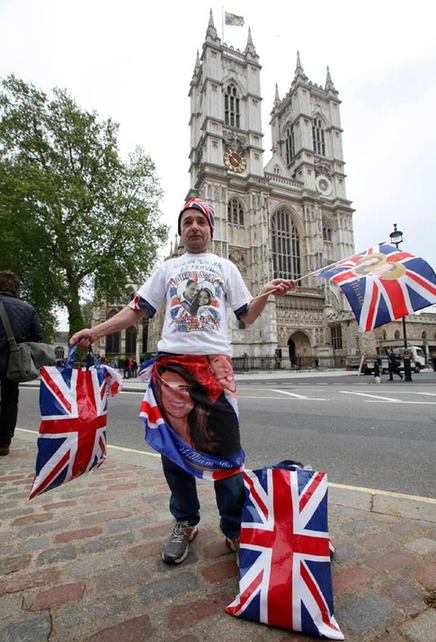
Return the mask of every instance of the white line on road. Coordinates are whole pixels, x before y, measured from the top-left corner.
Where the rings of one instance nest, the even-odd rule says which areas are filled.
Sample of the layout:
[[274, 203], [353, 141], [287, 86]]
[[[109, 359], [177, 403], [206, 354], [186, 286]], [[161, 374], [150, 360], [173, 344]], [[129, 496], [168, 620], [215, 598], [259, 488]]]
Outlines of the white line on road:
[[[329, 486], [346, 490], [355, 491], [366, 493], [377, 494], [382, 496], [395, 497], [403, 499], [418, 500], [433, 504], [436, 503], [436, 499], [427, 497], [417, 496], [398, 493], [363, 487], [342, 484], [331, 482], [329, 482]], [[131, 452], [153, 457], [160, 457], [160, 454], [123, 447], [108, 445], [109, 449], [119, 450], [125, 452]], [[38, 435], [38, 431], [20, 428], [16, 428], [17, 431], [32, 433]], [[250, 470], [247, 467], [246, 470]]]
[[387, 400], [383, 401], [379, 400], [369, 400], [368, 403], [386, 403], [393, 402], [398, 403], [404, 405], [404, 404], [427, 405], [436, 405], [436, 402], [424, 401], [414, 401], [392, 400]]
[[366, 393], [355, 392], [349, 391], [339, 391], [340, 393], [345, 394], [360, 396], [367, 397], [374, 399], [385, 401], [402, 403], [401, 402], [401, 400], [397, 399], [379, 396]]
[[287, 391], [275, 389], [272, 389], [273, 392], [275, 392], [286, 395], [290, 396], [297, 399], [306, 400], [327, 401], [327, 399], [315, 398], [309, 397], [295, 393], [292, 393]]

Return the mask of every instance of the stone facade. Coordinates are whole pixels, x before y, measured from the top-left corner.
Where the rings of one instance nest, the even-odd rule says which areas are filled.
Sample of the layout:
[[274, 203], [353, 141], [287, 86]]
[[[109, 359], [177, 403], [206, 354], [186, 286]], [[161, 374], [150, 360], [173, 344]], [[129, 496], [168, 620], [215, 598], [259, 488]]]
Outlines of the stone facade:
[[[190, 189], [186, 197], [197, 196], [211, 203], [215, 208], [216, 222], [212, 251], [233, 261], [239, 268], [251, 292], [257, 294], [267, 281], [277, 276], [298, 279], [298, 290], [283, 298], [271, 299], [255, 324], [246, 327], [229, 314], [229, 325], [234, 355], [273, 356], [277, 348], [293, 361], [299, 358], [327, 365], [342, 364], [348, 356], [370, 355], [394, 341], [395, 330], [401, 326], [401, 321], [369, 333], [361, 334], [345, 297], [338, 288], [310, 275], [313, 271], [354, 253], [353, 210], [346, 193], [339, 97], [328, 68], [324, 86], [310, 82], [304, 71], [298, 53], [293, 82], [282, 100], [277, 87], [270, 120], [272, 147], [270, 160], [264, 162], [259, 58], [249, 30], [246, 48], [242, 53], [220, 41], [211, 12], [204, 42], [195, 64], [189, 92], [191, 102]], [[436, 343], [433, 325], [436, 321], [436, 315], [429, 315], [428, 322], [420, 315], [409, 319], [411, 338], [416, 345], [423, 331], [427, 331], [429, 348]], [[156, 350], [163, 322], [162, 310], [149, 322], [147, 347], [143, 345], [137, 352]], [[177, 235], [169, 256], [180, 255], [183, 251]]]
[[[236, 319], [231, 319], [230, 331], [235, 355], [272, 356], [277, 347], [294, 356], [316, 356], [320, 347], [329, 353], [327, 312], [331, 309], [333, 299], [338, 313], [349, 309], [339, 293], [332, 295], [329, 286], [306, 274], [354, 252], [352, 209], [346, 195], [339, 97], [328, 72], [324, 87], [312, 83], [305, 74], [298, 54], [294, 78], [288, 93], [281, 100], [277, 90], [271, 114], [272, 156], [265, 165], [261, 116], [260, 63], [250, 32], [244, 53], [220, 42], [211, 13], [201, 53], [197, 58], [190, 86], [191, 113], [190, 188], [187, 198], [197, 196], [211, 203], [215, 208], [216, 222], [212, 251], [233, 261], [239, 268], [250, 290], [256, 294], [271, 277], [300, 278], [298, 291], [283, 299], [270, 300], [260, 320], [245, 329]], [[161, 318], [150, 324], [149, 347], [153, 349], [158, 338]], [[176, 241], [174, 252], [181, 251]]]

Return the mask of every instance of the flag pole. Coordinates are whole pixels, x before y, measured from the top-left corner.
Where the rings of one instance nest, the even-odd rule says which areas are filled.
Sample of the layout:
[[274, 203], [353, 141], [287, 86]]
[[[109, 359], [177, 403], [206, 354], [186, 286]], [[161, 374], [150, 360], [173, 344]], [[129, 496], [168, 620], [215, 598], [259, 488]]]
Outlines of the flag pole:
[[224, 45], [224, 9], [222, 5], [222, 42]]
[[[340, 259], [340, 260], [318, 269], [311, 272], [295, 279], [292, 279], [293, 282], [296, 283], [308, 277], [313, 275], [317, 272], [322, 269], [327, 269], [336, 265], [341, 261], [344, 259]], [[277, 291], [277, 288], [273, 288], [262, 294], [257, 295], [254, 299], [259, 299], [264, 298], [272, 294]]]

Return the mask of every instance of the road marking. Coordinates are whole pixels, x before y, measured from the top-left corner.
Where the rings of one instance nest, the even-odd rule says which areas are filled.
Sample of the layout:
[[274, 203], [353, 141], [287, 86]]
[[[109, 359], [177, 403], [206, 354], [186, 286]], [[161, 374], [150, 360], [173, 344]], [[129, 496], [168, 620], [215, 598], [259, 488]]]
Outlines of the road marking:
[[345, 394], [360, 396], [367, 397], [374, 399], [385, 401], [402, 403], [401, 400], [393, 398], [384, 397], [361, 392], [341, 391], [339, 391], [340, 393]]
[[425, 405], [436, 405], [436, 402], [422, 401], [414, 401], [392, 400], [380, 401], [376, 400], [369, 400], [368, 403], [384, 403], [395, 402], [400, 404]]
[[[418, 501], [421, 501], [432, 504], [436, 504], [436, 499], [423, 496], [417, 496], [369, 488], [329, 482], [329, 486], [340, 489], [381, 495], [384, 496], [393, 497]], [[107, 445], [108, 449], [118, 450], [124, 452], [130, 452], [147, 456], [156, 457], [160, 458], [160, 454], [125, 447], [121, 447], [112, 445]], [[38, 431], [20, 428], [16, 428], [17, 431], [26, 432], [28, 433], [39, 434]], [[245, 470], [249, 471], [250, 470], [247, 466]]]
[[328, 401], [325, 399], [317, 398], [313, 398], [302, 395], [300, 395], [296, 393], [292, 393], [287, 391], [275, 389], [272, 389], [273, 392], [276, 392], [281, 394], [288, 395], [294, 398], [304, 400], [311, 400], [324, 401]]
[[420, 395], [424, 395], [436, 397], [436, 393], [420, 392], [415, 392], [415, 394]]

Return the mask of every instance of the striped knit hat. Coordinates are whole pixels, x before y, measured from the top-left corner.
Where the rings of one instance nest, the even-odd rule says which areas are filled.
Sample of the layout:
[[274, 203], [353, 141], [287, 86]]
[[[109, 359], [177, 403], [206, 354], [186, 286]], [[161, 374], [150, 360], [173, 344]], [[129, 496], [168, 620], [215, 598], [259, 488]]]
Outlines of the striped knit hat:
[[198, 210], [204, 214], [208, 222], [211, 229], [211, 239], [213, 236], [215, 220], [215, 215], [214, 208], [208, 204], [204, 201], [197, 198], [190, 198], [184, 205], [179, 215], [178, 220], [178, 234], [181, 235], [181, 217], [184, 211], [188, 209], [194, 209]]

